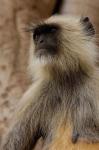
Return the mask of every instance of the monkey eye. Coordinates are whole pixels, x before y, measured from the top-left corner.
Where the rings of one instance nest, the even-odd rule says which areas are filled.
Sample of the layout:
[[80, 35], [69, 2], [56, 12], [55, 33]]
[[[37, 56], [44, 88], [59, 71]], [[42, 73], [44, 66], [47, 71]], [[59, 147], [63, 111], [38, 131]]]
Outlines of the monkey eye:
[[33, 37], [34, 41], [37, 41], [40, 35], [44, 34], [44, 35], [52, 33], [56, 33], [58, 29], [58, 27], [57, 26], [52, 24], [48, 25], [46, 24], [42, 24], [44, 25], [38, 25], [35, 29], [34, 27], [33, 33]]
[[36, 42], [38, 40], [39, 36], [39, 34], [33, 33], [33, 38]]
[[55, 28], [51, 28], [50, 31], [52, 33], [54, 33], [58, 30]]

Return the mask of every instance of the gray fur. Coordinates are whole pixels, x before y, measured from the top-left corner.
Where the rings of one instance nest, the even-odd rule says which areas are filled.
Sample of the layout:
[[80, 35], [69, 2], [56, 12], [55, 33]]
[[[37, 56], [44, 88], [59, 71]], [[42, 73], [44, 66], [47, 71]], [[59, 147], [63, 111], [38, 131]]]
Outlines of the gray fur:
[[[52, 77], [47, 79], [46, 74], [44, 79], [37, 85], [39, 79], [35, 82], [33, 86], [38, 85], [33, 90], [29, 89], [27, 92], [31, 91], [28, 97], [27, 94], [23, 99], [24, 106], [20, 106], [19, 116], [16, 115], [14, 123], [9, 132], [4, 139], [1, 150], [31, 150], [35, 145], [38, 139], [42, 136], [45, 141], [50, 142], [53, 140], [55, 132], [61, 119], [64, 118], [65, 123], [68, 119], [72, 124], [72, 132], [71, 139], [75, 144], [78, 139], [83, 138], [89, 141], [94, 142], [99, 142], [99, 110], [97, 104], [99, 104], [98, 95], [97, 89], [99, 88], [97, 84], [99, 80], [95, 79], [94, 73], [90, 74], [90, 68], [86, 67], [87, 63], [83, 62], [78, 58], [77, 54], [73, 56], [72, 50], [65, 52], [64, 59], [66, 54], [66, 59], [61, 63], [62, 67], [61, 69], [60, 64], [50, 66], [47, 70], [48, 70], [48, 74]], [[70, 47], [66, 45], [66, 41], [64, 41], [65, 47]], [[64, 69], [64, 65], [69, 68]], [[26, 99], [25, 103], [24, 99]]]

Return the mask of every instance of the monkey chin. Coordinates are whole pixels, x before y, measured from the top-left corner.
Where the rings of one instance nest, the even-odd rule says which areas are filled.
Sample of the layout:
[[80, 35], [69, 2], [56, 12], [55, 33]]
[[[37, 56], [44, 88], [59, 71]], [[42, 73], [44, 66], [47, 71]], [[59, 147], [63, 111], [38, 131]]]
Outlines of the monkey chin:
[[33, 63], [36, 65], [45, 66], [49, 64], [52, 64], [54, 61], [55, 55], [52, 54], [46, 51], [48, 50], [45, 49], [41, 49], [39, 50], [34, 54], [33, 59]]
[[34, 65], [41, 66], [45, 66], [52, 63], [52, 59], [54, 59], [49, 55], [43, 55], [39, 56], [34, 56], [33, 61]]

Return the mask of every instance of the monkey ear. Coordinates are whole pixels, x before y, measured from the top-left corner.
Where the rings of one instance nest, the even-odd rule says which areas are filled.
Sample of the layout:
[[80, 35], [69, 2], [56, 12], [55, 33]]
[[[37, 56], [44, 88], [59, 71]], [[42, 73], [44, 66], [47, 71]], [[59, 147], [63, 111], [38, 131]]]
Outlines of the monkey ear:
[[86, 33], [86, 35], [90, 36], [94, 36], [95, 34], [95, 30], [92, 23], [91, 22], [89, 18], [90, 17], [82, 17], [80, 20], [80, 21], [83, 25], [85, 33]]

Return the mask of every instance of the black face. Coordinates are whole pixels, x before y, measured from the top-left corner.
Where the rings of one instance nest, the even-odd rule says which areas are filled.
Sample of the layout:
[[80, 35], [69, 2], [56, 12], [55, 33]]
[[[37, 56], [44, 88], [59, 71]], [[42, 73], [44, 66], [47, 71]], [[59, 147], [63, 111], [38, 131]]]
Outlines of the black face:
[[36, 56], [40, 56], [39, 57], [43, 55], [43, 56], [47, 56], [49, 55], [53, 56], [57, 54], [58, 50], [58, 37], [59, 27], [57, 25], [53, 24], [41, 24], [43, 25], [38, 25], [34, 30], [33, 37], [35, 45], [35, 52]]

